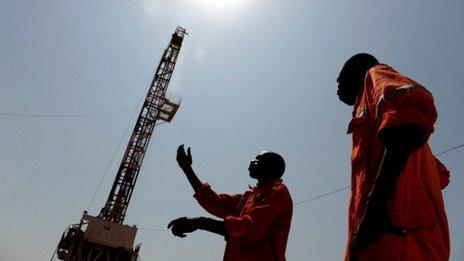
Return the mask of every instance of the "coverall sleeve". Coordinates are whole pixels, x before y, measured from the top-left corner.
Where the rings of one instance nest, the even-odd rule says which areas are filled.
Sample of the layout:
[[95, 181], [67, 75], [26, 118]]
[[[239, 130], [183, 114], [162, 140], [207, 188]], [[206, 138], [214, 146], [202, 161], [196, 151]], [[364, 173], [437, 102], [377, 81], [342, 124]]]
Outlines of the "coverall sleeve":
[[212, 190], [208, 183], [204, 183], [194, 195], [194, 197], [203, 208], [208, 212], [213, 215], [222, 219], [229, 215], [233, 215], [242, 196], [241, 194], [235, 194], [231, 195], [225, 194], [218, 194]]
[[286, 190], [282, 188], [277, 188], [257, 202], [253, 203], [253, 206], [245, 213], [239, 217], [233, 216], [227, 216], [224, 221], [226, 229], [231, 237], [239, 237], [243, 243], [253, 243], [259, 241], [267, 235], [272, 228], [272, 225], [280, 215], [287, 213], [287, 214], [291, 215], [292, 209], [292, 203]]
[[388, 90], [387, 88], [380, 94], [375, 95], [377, 98], [376, 118], [379, 119], [380, 124], [378, 130], [380, 133], [383, 129], [405, 125], [419, 125], [424, 129], [427, 137], [434, 131], [434, 124], [437, 118], [437, 114], [432, 96], [425, 88], [413, 85], [409, 85], [409, 89], [403, 89], [399, 88]]
[[437, 168], [438, 173], [440, 182], [441, 189], [443, 189], [448, 186], [448, 185], [450, 182], [450, 172], [447, 168], [439, 159], [435, 157]]

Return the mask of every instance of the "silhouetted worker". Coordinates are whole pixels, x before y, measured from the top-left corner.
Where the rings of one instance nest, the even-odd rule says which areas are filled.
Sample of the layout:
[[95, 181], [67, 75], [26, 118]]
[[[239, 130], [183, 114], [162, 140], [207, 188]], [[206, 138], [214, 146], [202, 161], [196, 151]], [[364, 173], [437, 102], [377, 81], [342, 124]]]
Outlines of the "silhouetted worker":
[[248, 169], [250, 177], [258, 180], [257, 186], [252, 188], [241, 195], [216, 194], [210, 187], [209, 183], [202, 183], [192, 169], [192, 159], [189, 147], [186, 152], [181, 144], [177, 151], [177, 162], [185, 174], [195, 192], [194, 196], [204, 209], [222, 220], [217, 220], [204, 217], [191, 218], [183, 217], [171, 221], [168, 226], [175, 236], [186, 237], [185, 233], [189, 233], [199, 229], [215, 233], [224, 236], [227, 242], [224, 257], [225, 261], [243, 261], [247, 260], [260, 261], [280, 261], [285, 260], [286, 245], [291, 221], [293, 204], [287, 188], [282, 182], [281, 178], [285, 169], [284, 159], [278, 154], [274, 152], [263, 151], [251, 161]]
[[362, 53], [353, 56], [345, 63], [337, 79], [339, 99], [350, 106], [354, 106], [353, 116], [348, 128], [348, 133], [352, 134], [353, 144], [351, 159], [352, 170], [351, 185], [351, 196], [349, 210], [349, 238], [345, 260], [374, 260], [378, 261], [407, 260], [431, 260], [436, 261], [449, 260], [449, 230], [441, 191], [449, 182], [449, 171], [433, 155], [427, 143], [428, 138], [434, 130], [433, 126], [437, 118], [437, 114], [431, 93], [420, 84], [396, 71], [387, 65], [381, 64], [371, 55]]

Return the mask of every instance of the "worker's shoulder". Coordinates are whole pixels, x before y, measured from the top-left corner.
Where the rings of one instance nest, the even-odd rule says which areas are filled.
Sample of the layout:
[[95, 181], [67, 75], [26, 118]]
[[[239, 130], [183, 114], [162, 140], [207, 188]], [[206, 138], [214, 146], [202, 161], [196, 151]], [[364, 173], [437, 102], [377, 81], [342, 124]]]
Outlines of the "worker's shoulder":
[[289, 191], [286, 185], [281, 181], [280, 182], [276, 182], [272, 188], [272, 192], [271, 193], [272, 197], [276, 202], [280, 202], [279, 204], [282, 208], [282, 209], [286, 214], [289, 210], [291, 213], [293, 206], [293, 201]]
[[418, 84], [417, 82], [408, 76], [398, 71], [392, 67], [386, 64], [379, 64], [368, 70], [368, 77], [372, 80], [378, 85], [382, 86], [383, 85], [391, 85], [395, 87], [399, 87], [396, 85], [409, 84]]
[[286, 185], [280, 180], [276, 182], [275, 182], [271, 188], [270, 191], [270, 193], [276, 196], [282, 196], [290, 198], [290, 193]]
[[288, 191], [288, 189], [286, 185], [284, 184], [282, 180], [277, 180], [279, 181], [274, 182], [272, 188], [274, 190], [283, 190]]
[[381, 63], [381, 64], [376, 65], [369, 69], [368, 72], [368, 73], [373, 74], [377, 73], [394, 72], [399, 73], [389, 65]]

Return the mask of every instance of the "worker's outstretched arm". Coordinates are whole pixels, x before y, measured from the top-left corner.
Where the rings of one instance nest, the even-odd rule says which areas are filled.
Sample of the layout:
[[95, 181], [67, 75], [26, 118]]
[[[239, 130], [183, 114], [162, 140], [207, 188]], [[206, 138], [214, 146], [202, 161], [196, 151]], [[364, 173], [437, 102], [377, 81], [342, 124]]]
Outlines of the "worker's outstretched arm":
[[186, 153], [184, 146], [183, 144], [178, 147], [177, 152], [176, 160], [177, 160], [179, 166], [183, 171], [192, 187], [195, 192], [202, 186], [202, 183], [197, 176], [193, 170], [192, 165], [192, 159], [190, 147], [188, 148]]
[[177, 219], [173, 220], [168, 224], [167, 228], [172, 230], [173, 235], [180, 237], [186, 237], [185, 233], [190, 233], [198, 229], [207, 231], [224, 236], [227, 240], [227, 232], [223, 221], [204, 217], [198, 217], [192, 218], [182, 217]]
[[386, 232], [391, 232], [401, 234], [407, 233], [402, 229], [394, 226], [390, 221], [387, 210], [387, 204], [396, 183], [401, 173], [405, 167], [409, 157], [413, 152], [424, 144], [426, 137], [424, 129], [418, 125], [407, 125], [396, 127], [383, 129], [379, 134], [381, 139], [385, 146], [385, 151], [378, 170], [376, 179], [370, 194], [364, 214], [358, 226], [352, 241], [350, 253], [353, 260], [357, 260], [357, 256], [362, 249]]

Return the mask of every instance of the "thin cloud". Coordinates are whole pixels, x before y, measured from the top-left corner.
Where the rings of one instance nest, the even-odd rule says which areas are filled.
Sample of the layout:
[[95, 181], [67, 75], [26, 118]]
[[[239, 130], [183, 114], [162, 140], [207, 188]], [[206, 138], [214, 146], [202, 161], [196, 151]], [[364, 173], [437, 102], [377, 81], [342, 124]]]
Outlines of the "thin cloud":
[[166, 6], [165, 1], [153, 0], [144, 0], [143, 3], [145, 14], [150, 17], [157, 18], [163, 13], [163, 10], [165, 7]]

